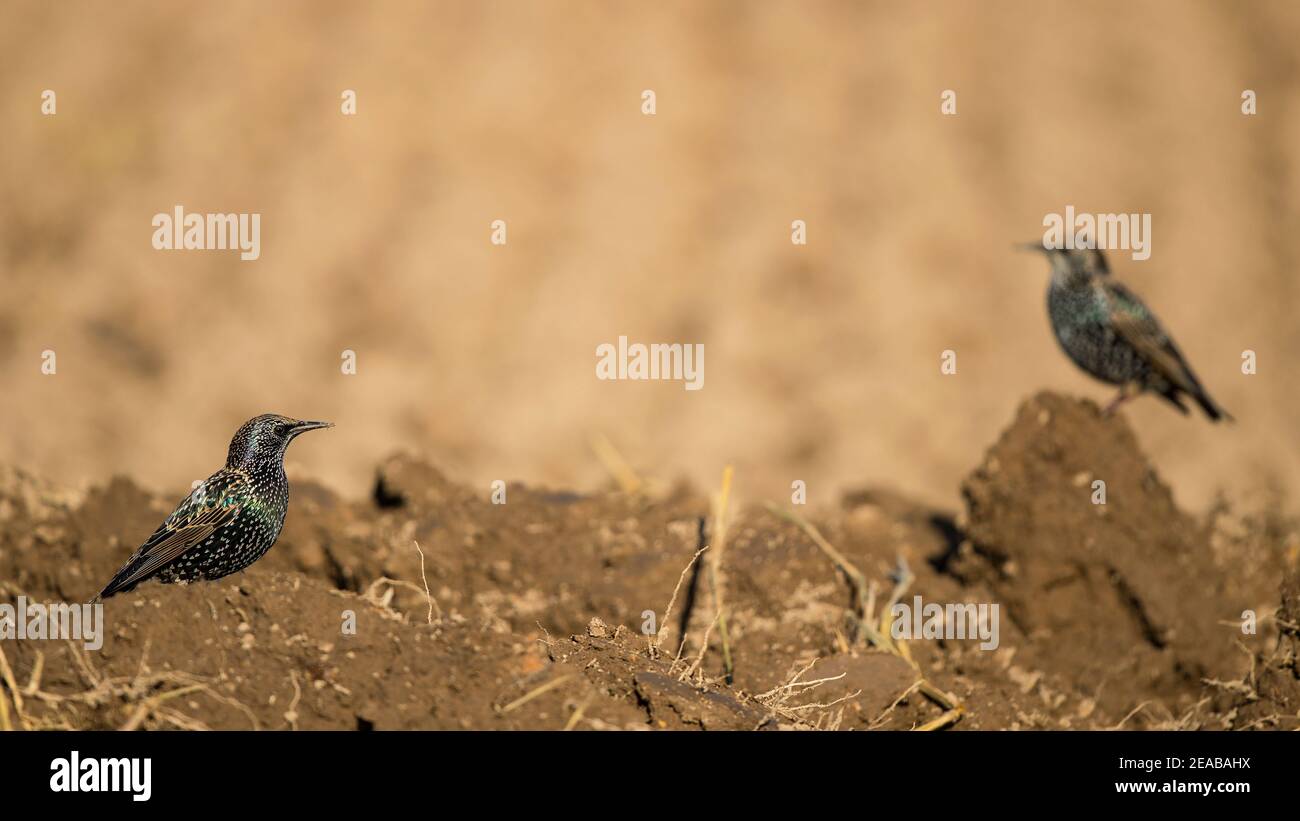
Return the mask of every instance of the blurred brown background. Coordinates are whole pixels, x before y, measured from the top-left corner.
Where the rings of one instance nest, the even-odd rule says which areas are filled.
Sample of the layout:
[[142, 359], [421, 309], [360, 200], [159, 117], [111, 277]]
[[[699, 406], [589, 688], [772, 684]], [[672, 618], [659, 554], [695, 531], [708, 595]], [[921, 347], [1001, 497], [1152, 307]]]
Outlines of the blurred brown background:
[[[338, 429], [296, 443], [289, 463], [351, 495], [366, 492], [379, 457], [399, 446], [426, 451], [453, 476], [482, 485], [498, 477], [590, 489], [606, 477], [586, 438], [601, 430], [645, 473], [715, 485], [722, 465], [733, 461], [744, 497], [784, 497], [798, 477], [819, 505], [850, 484], [876, 482], [954, 507], [957, 485], [1028, 394], [1045, 386], [1108, 401], [1113, 391], [1083, 376], [1057, 351], [1045, 315], [1046, 264], [1011, 247], [1040, 236], [1046, 212], [1152, 212], [1153, 258], [1113, 265], [1155, 308], [1237, 426], [1215, 426], [1146, 397], [1127, 411], [1184, 505], [1204, 506], [1219, 488], [1240, 499], [1271, 485], [1298, 488], [1295, 359], [1300, 350], [1297, 299], [1300, 8], [1293, 3], [592, 2], [106, 4], [5, 2], [0, 30], [0, 459], [64, 482], [99, 481], [122, 471], [155, 488], [178, 489], [218, 468], [235, 427], [264, 410], [337, 421]], [[150, 218], [179, 204], [188, 210], [262, 213], [262, 259], [243, 263], [234, 252], [155, 252]], [[595, 380], [595, 347], [622, 334], [643, 342], [705, 342], [705, 387]], [[809, 245], [790, 245], [790, 220], [808, 220]], [[489, 244], [491, 220], [508, 220], [509, 245]], [[342, 89], [358, 91], [358, 116], [339, 113]], [[958, 92], [958, 116], [939, 115], [942, 90]], [[1259, 375], [1239, 373], [1244, 348], [1258, 351]], [[340, 374], [342, 350], [358, 351], [359, 375]], [[958, 375], [940, 376], [939, 356], [957, 350]], [[44, 88], [57, 91], [58, 115], [40, 116]], [[1240, 93], [1257, 91], [1259, 115], [1241, 115]], [[640, 114], [642, 89], [658, 93], [658, 115]], [[40, 375], [41, 352], [57, 351], [58, 375]]]

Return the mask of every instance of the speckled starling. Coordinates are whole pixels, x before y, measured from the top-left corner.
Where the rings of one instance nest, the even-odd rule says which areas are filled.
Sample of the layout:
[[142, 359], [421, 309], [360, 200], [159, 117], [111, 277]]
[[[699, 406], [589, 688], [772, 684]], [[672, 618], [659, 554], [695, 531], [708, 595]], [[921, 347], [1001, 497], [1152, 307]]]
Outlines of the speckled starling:
[[1120, 393], [1105, 410], [1111, 414], [1122, 402], [1147, 390], [1156, 393], [1186, 414], [1183, 395], [1192, 398], [1211, 420], [1232, 419], [1208, 394], [1168, 334], [1143, 302], [1111, 276], [1102, 250], [1050, 248], [1036, 242], [1022, 247], [1047, 254], [1051, 265], [1051, 280], [1047, 297], [1048, 309], [1055, 336], [1066, 354], [1086, 372], [1103, 381], [1120, 386]]
[[269, 413], [250, 420], [237, 431], [231, 442], [225, 467], [200, 483], [135, 553], [92, 602], [129, 590], [147, 579], [156, 578], [165, 583], [218, 579], [249, 567], [272, 547], [281, 532], [288, 506], [288, 485], [282, 461], [290, 441], [305, 431], [333, 426], [329, 423], [297, 420]]

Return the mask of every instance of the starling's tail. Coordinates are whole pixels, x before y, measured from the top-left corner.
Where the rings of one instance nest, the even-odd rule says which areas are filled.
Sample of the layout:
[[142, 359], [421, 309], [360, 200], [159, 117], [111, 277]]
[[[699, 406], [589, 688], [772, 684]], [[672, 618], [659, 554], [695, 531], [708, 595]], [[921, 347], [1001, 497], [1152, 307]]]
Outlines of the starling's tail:
[[1159, 396], [1167, 401], [1177, 408], [1182, 415], [1186, 415], [1190, 412], [1187, 407], [1183, 402], [1179, 391], [1175, 389], [1172, 389], [1159, 393]]
[[1183, 362], [1183, 379], [1182, 384], [1166, 384], [1167, 398], [1181, 406], [1181, 402], [1176, 400], [1177, 396], [1181, 394], [1189, 397], [1197, 403], [1209, 419], [1216, 422], [1223, 420], [1235, 422], [1234, 418], [1211, 398], [1206, 390], [1188, 366]]
[[138, 582], [134, 583], [127, 581], [128, 578], [127, 571], [131, 569], [133, 565], [129, 563], [92, 599], [91, 604], [96, 603], [122, 592], [127, 592], [133, 589]]
[[1212, 421], [1216, 421], [1224, 420], [1230, 422], [1235, 422], [1235, 418], [1214, 401], [1202, 387], [1192, 396], [1198, 404]]

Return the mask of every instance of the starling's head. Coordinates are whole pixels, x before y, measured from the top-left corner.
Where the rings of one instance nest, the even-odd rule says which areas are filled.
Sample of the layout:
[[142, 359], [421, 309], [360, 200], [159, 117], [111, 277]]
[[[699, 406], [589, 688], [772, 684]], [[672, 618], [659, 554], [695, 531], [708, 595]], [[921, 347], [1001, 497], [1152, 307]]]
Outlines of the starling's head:
[[1108, 275], [1109, 271], [1103, 252], [1099, 249], [1069, 249], [1050, 247], [1040, 243], [1028, 243], [1017, 246], [1022, 249], [1042, 253], [1047, 256], [1051, 267], [1053, 284], [1074, 287], [1088, 284], [1093, 277]]
[[297, 435], [310, 430], [332, 427], [332, 423], [300, 420], [274, 414], [264, 414], [249, 420], [237, 431], [230, 444], [227, 466], [232, 467], [257, 462], [275, 461], [282, 458], [289, 444]]

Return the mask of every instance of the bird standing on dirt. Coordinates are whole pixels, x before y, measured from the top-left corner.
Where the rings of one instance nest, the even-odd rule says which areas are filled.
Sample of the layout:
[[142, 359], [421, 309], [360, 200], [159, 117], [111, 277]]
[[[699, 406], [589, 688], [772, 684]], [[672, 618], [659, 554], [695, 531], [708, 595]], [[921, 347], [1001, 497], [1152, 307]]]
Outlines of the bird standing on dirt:
[[237, 431], [230, 444], [226, 466], [199, 484], [91, 602], [130, 590], [143, 581], [155, 577], [165, 583], [218, 579], [246, 568], [272, 548], [281, 531], [287, 510], [289, 488], [282, 461], [289, 443], [302, 432], [333, 426], [329, 423], [298, 420], [267, 413], [249, 420]]
[[1212, 400], [1155, 316], [1136, 295], [1111, 277], [1101, 249], [1060, 249], [1033, 242], [1022, 247], [1047, 254], [1052, 274], [1047, 299], [1050, 318], [1056, 338], [1067, 355], [1086, 372], [1103, 381], [1120, 386], [1120, 393], [1104, 412], [1111, 414], [1122, 402], [1145, 391], [1153, 391], [1187, 414], [1181, 397], [1185, 394], [1197, 402], [1211, 420], [1233, 418]]

